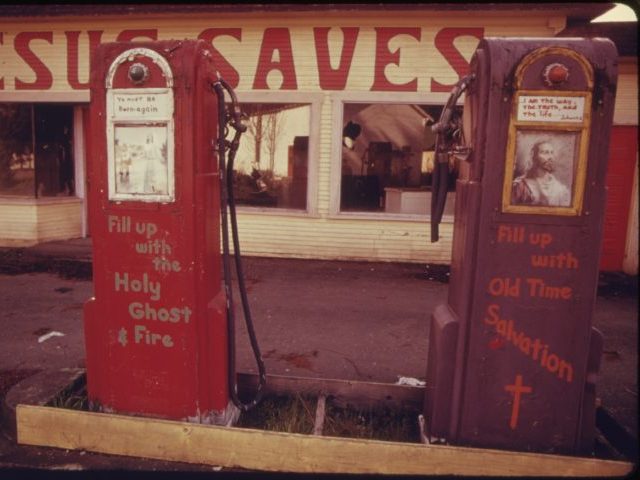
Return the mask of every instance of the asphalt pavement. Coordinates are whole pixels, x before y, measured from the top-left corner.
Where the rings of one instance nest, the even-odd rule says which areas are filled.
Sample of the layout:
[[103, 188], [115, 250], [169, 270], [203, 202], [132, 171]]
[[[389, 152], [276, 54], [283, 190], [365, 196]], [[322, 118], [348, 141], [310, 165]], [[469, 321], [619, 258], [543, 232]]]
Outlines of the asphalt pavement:
[[[401, 377], [425, 380], [430, 315], [437, 304], [445, 302], [448, 288], [448, 268], [436, 265], [348, 262], [246, 257], [245, 276], [257, 334], [269, 374], [393, 383]], [[56, 455], [50, 450], [18, 447], [11, 438], [12, 428], [11, 404], [36, 402], [80, 378], [83, 371], [85, 355], [81, 306], [92, 296], [90, 240], [83, 239], [45, 244], [26, 249], [0, 249], [0, 399], [3, 405], [2, 426], [6, 435], [0, 439], [0, 467], [34, 465], [49, 469], [52, 465], [83, 468], [118, 468], [211, 471], [211, 467], [140, 461], [74, 452]], [[616, 423], [637, 439], [638, 303], [637, 277], [615, 273], [601, 275], [593, 323], [604, 334], [604, 351], [596, 395]], [[240, 324], [237, 332], [238, 372], [256, 372], [245, 328]]]

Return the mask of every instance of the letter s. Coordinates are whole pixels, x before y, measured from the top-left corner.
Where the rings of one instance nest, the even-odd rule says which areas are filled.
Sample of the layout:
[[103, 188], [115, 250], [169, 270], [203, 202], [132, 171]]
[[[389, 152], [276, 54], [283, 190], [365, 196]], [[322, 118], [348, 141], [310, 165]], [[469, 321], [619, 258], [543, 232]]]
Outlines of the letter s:
[[500, 307], [496, 304], [490, 304], [487, 308], [487, 314], [492, 318], [485, 317], [484, 322], [489, 325], [495, 325], [499, 320], [500, 319], [499, 314]]
[[208, 42], [212, 45], [212, 52], [214, 64], [216, 65], [221, 77], [225, 79], [232, 88], [237, 88], [240, 81], [240, 77], [238, 72], [217, 49], [213, 45], [213, 41], [219, 36], [229, 36], [239, 41], [242, 39], [242, 30], [239, 28], [210, 28], [203, 31], [199, 34], [198, 39], [202, 39]]
[[172, 323], [176, 323], [180, 321], [181, 313], [181, 309], [176, 307], [170, 309], [170, 314], [169, 321]]
[[43, 31], [41, 32], [21, 32], [17, 34], [14, 40], [15, 49], [19, 56], [26, 62], [36, 75], [36, 80], [32, 82], [24, 82], [15, 76], [15, 86], [16, 90], [46, 90], [50, 89], [53, 83], [53, 77], [51, 71], [35, 53], [31, 49], [29, 45], [32, 40], [43, 40], [53, 45], [53, 32], [49, 31]]

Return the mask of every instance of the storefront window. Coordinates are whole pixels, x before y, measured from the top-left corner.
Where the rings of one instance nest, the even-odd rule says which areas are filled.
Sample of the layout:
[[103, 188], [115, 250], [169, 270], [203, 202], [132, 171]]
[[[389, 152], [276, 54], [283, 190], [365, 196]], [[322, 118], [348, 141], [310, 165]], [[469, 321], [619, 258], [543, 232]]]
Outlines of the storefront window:
[[238, 205], [306, 210], [309, 149], [309, 138], [311, 106], [307, 104], [259, 103], [242, 103], [241, 108], [248, 117], [248, 130], [241, 140], [235, 164], [234, 176], [235, 197]]
[[20, 104], [0, 104], [0, 194], [7, 195], [35, 195], [35, 174], [33, 148], [32, 119], [32, 106]]
[[[443, 105], [392, 104], [386, 103], [345, 103], [343, 107], [342, 159], [340, 211], [397, 213], [426, 215], [430, 205], [431, 178], [433, 169], [435, 138], [430, 127], [440, 116]], [[452, 163], [449, 190], [454, 190], [458, 166]]]
[[64, 105], [0, 103], [0, 195], [36, 197], [70, 196], [75, 194], [72, 143], [73, 107]]

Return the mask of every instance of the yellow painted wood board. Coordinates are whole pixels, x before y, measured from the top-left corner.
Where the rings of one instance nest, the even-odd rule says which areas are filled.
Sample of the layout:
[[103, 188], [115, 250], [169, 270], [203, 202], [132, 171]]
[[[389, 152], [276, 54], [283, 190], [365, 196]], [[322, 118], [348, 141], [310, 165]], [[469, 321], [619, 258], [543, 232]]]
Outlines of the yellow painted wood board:
[[633, 468], [631, 463], [586, 458], [470, 448], [326, 437], [204, 425], [173, 421], [25, 405], [19, 405], [16, 410], [18, 443], [24, 444], [71, 449], [79, 449], [102, 453], [265, 471], [312, 473], [357, 473], [435, 475], [468, 475], [513, 476], [517, 475], [606, 477], [627, 475]]

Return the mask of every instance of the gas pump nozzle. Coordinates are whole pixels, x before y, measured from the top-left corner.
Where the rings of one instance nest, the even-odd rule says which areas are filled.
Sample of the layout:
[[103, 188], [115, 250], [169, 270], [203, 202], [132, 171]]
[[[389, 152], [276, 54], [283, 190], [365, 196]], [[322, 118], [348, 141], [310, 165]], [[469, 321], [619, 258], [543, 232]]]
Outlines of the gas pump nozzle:
[[245, 133], [248, 127], [244, 122], [245, 115], [240, 108], [238, 100], [234, 90], [232, 88], [224, 79], [220, 78], [214, 83], [214, 90], [216, 83], [219, 83], [229, 95], [231, 98], [231, 107], [232, 111], [229, 119], [229, 123], [237, 132], [241, 133]]
[[457, 144], [463, 140], [462, 135], [455, 135], [461, 128], [460, 122], [453, 118], [454, 109], [459, 98], [469, 85], [475, 78], [475, 74], [471, 74], [458, 81], [452, 90], [438, 122], [431, 126], [432, 131], [436, 133], [435, 156], [434, 169], [432, 175], [431, 220], [431, 243], [439, 241], [439, 227], [445, 207], [449, 174], [449, 156], [453, 154], [459, 156], [468, 156], [470, 151], [468, 147]]

